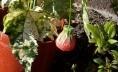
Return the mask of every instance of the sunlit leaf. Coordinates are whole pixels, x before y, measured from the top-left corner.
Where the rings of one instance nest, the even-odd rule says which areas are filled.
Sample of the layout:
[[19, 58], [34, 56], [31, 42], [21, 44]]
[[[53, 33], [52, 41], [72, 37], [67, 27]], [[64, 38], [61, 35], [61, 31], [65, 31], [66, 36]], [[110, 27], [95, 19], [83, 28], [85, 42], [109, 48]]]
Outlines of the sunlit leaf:
[[57, 29], [55, 25], [50, 23], [51, 28], [51, 32], [55, 35], [58, 36]]
[[3, 23], [4, 27], [3, 31], [9, 34], [11, 40], [13, 43], [15, 39], [18, 38], [19, 35], [23, 32], [23, 28], [25, 21], [26, 12], [22, 10], [16, 10], [16, 11], [9, 13], [6, 15], [4, 17]]
[[114, 44], [118, 42], [118, 41], [114, 39], [110, 39], [107, 41], [111, 44]]
[[[35, 14], [33, 13], [28, 13], [26, 17], [24, 25], [23, 38], [25, 39], [29, 39], [29, 35], [33, 34], [31, 35], [35, 36], [33, 37], [38, 40], [39, 39], [39, 35], [37, 26], [36, 26], [35, 22], [36, 18], [35, 20], [34, 18], [36, 14], [38, 17], [37, 13]], [[35, 15], [32, 15], [33, 14]]]
[[118, 69], [118, 66], [114, 65], [112, 65], [112, 68], [117, 69]]
[[113, 60], [112, 63], [113, 65], [117, 65], [118, 63], [116, 60]]
[[115, 26], [114, 22], [110, 21], [109, 21], [105, 23], [104, 28], [105, 32], [107, 33], [109, 38], [113, 38], [115, 36], [116, 32]]
[[98, 71], [96, 72], [104, 72], [104, 69], [98, 69]]
[[94, 62], [100, 65], [105, 63], [104, 62], [101, 58], [96, 58], [92, 60], [94, 61]]
[[114, 58], [117, 62], [118, 64], [118, 51], [114, 50], [110, 50], [112, 51], [112, 54]]
[[104, 67], [105, 66], [101, 65], [97, 67], [100, 69], [103, 69]]

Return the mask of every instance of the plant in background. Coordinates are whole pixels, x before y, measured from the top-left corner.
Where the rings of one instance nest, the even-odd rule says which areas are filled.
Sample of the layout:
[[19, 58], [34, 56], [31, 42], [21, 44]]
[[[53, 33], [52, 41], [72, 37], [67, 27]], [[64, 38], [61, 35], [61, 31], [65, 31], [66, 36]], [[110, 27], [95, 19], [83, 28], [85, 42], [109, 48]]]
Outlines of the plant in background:
[[88, 27], [88, 31], [90, 32], [89, 38], [90, 38], [89, 42], [91, 43], [95, 43], [95, 44], [97, 47], [96, 52], [103, 54], [111, 48], [108, 47], [112, 46], [109, 44], [113, 44], [117, 42], [117, 40], [113, 39], [115, 35], [116, 31], [115, 28], [115, 24], [112, 22], [107, 22], [103, 25], [101, 25], [95, 24], [97, 25], [88, 24], [87, 29]]
[[90, 24], [87, 12], [88, 12], [87, 9], [87, 0], [83, 0], [82, 2], [83, 8], [83, 17], [84, 29], [87, 35], [89, 42], [90, 43], [94, 43], [96, 47], [97, 47], [95, 51], [95, 55], [97, 55], [97, 56], [94, 60], [94, 62], [98, 64], [98, 72], [110, 72], [117, 71], [118, 69], [118, 65], [117, 61], [118, 57], [117, 54], [118, 56], [117, 52], [118, 54], [117, 49], [117, 45], [118, 41], [114, 39], [114, 38], [116, 34], [116, 26], [114, 22], [112, 21], [108, 21], [101, 25], [100, 24], [96, 24], [94, 25]]
[[[114, 39], [115, 34], [116, 32], [115, 28], [115, 24], [112, 22], [107, 22], [103, 25], [96, 25], [98, 24], [94, 25], [90, 24], [88, 25], [88, 29], [90, 33], [90, 37], [89, 35], [90, 39], [89, 42], [92, 43], [94, 43], [97, 48], [96, 49], [95, 54], [97, 55], [98, 53], [98, 58], [95, 58], [94, 61], [96, 63], [99, 65], [98, 70], [98, 72], [110, 72], [114, 69], [113, 67], [117, 67], [117, 64], [114, 66], [113, 62], [111, 61], [115, 60], [113, 61], [116, 61], [116, 59], [114, 60], [114, 56], [114, 54], [112, 50], [115, 48], [113, 47], [116, 46], [117, 48], [116, 44], [118, 41]], [[109, 59], [111, 58], [107, 56], [111, 56], [113, 58], [113, 60], [111, 59]], [[112, 53], [111, 55], [111, 51], [112, 51]], [[116, 51], [115, 49], [114, 51]]]
[[100, 55], [98, 58], [93, 59], [93, 60], [97, 65], [98, 63], [98, 72], [116, 72], [118, 69], [118, 59], [117, 61], [118, 57], [118, 51], [116, 50], [111, 50], [111, 53], [109, 54], [112, 58], [112, 59], [106, 56], [104, 57], [106, 58], [102, 58]]

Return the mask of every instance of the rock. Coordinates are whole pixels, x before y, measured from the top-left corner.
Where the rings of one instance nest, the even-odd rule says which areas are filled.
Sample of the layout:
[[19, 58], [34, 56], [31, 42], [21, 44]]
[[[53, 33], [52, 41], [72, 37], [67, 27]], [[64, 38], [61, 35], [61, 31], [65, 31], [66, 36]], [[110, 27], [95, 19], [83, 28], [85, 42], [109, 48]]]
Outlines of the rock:
[[[118, 13], [115, 11], [118, 11], [114, 9], [114, 8], [118, 7], [118, 5], [113, 3], [117, 1], [115, 0], [89, 0], [88, 7], [89, 10], [93, 10], [97, 12], [106, 18], [110, 18], [112, 20], [116, 22], [118, 22], [118, 17], [116, 13]], [[78, 8], [79, 10], [81, 6], [82, 9], [81, 3], [81, 0], [76, 0], [76, 6], [78, 6], [77, 10]], [[89, 15], [94, 15], [92, 13]], [[117, 2], [118, 4], [118, 1]], [[117, 9], [118, 9], [118, 8], [117, 8]]]

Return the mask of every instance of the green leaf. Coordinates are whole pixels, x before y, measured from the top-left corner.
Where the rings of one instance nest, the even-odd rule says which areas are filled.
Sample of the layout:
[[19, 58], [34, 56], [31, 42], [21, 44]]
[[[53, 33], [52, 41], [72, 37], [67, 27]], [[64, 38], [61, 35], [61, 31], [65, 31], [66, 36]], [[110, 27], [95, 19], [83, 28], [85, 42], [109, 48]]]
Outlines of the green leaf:
[[82, 14], [84, 25], [89, 24], [89, 20], [88, 13], [87, 4], [88, 6], [88, 0], [82, 0], [82, 2], [83, 14]]
[[118, 41], [114, 39], [110, 39], [107, 41], [111, 44], [114, 44], [118, 42]]
[[84, 25], [84, 29], [89, 41], [90, 42], [95, 40], [92, 39], [91, 41], [89, 34], [90, 36], [90, 31], [88, 30], [88, 26], [87, 26], [89, 23], [89, 19], [88, 15], [87, 6], [88, 0], [82, 0], [82, 6], [83, 12], [82, 17]]
[[103, 67], [105, 66], [101, 65], [97, 67], [100, 69], [105, 68]]
[[118, 69], [118, 66], [114, 65], [112, 65], [112, 68], [117, 69]]
[[98, 69], [98, 71], [96, 72], [104, 72], [104, 69]]
[[100, 34], [99, 33], [98, 28], [91, 24], [86, 24], [87, 31], [88, 30], [91, 34], [91, 38], [94, 38], [99, 39], [100, 38]]
[[100, 65], [105, 63], [104, 62], [101, 58], [96, 58], [92, 60], [94, 61], [94, 62]]
[[99, 49], [100, 48], [103, 46], [103, 43], [101, 39], [97, 39], [96, 43]]
[[115, 25], [111, 20], [110, 22], [106, 22], [104, 26], [104, 29], [106, 33], [107, 33], [109, 38], [113, 38], [114, 37], [116, 33]]
[[13, 12], [20, 9], [21, 10], [25, 10], [29, 7], [25, 7], [26, 5], [24, 3], [24, 1], [18, 0], [10, 0], [8, 6], [9, 12]]
[[112, 63], [114, 65], [118, 64], [118, 62], [115, 60], [113, 60]]
[[104, 37], [105, 39], [105, 37], [102, 31], [100, 26], [99, 25], [95, 26], [91, 24], [87, 24], [87, 28], [91, 35], [90, 34], [90, 38], [89, 42], [92, 41], [94, 41], [94, 44], [95, 42], [99, 49], [100, 48], [103, 46], [103, 45], [105, 41]]
[[90, 39], [90, 32], [87, 27], [87, 24], [84, 24], [84, 29], [86, 34], [88, 38], [88, 40], [90, 43], [94, 43], [95, 41], [92, 39]]
[[23, 28], [25, 21], [26, 16], [25, 18], [26, 14], [27, 13], [23, 10], [18, 10], [11, 12], [4, 16], [4, 20], [3, 21], [4, 27], [3, 31], [7, 33], [7, 35], [8, 33], [13, 44], [13, 42], [17, 39], [15, 38], [19, 37], [19, 35], [23, 32]]
[[109, 38], [113, 38], [115, 36], [116, 32], [114, 25], [112, 25], [109, 29]]
[[104, 25], [104, 30], [108, 33], [109, 28], [111, 24], [110, 22], [106, 22]]
[[112, 51], [112, 54], [114, 58], [117, 62], [118, 64], [118, 51], [114, 50], [110, 50]]

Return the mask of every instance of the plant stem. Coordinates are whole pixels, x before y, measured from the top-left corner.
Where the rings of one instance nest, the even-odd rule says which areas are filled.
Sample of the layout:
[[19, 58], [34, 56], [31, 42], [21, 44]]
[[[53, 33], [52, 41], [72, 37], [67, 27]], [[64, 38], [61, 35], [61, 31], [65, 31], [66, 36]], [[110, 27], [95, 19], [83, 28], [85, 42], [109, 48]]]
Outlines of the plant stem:
[[88, 13], [87, 4], [88, 6], [87, 2], [88, 4], [88, 0], [82, 0], [83, 13], [82, 17], [83, 15], [83, 21], [84, 25], [88, 24], [89, 22]]
[[37, 0], [33, 0], [33, 9], [36, 5]]
[[2, 32], [5, 33], [6, 31], [6, 29], [5, 26]]
[[71, 4], [72, 4], [71, 0], [70, 0], [70, 4], [69, 13], [69, 27], [71, 23], [71, 9], [72, 11]]

